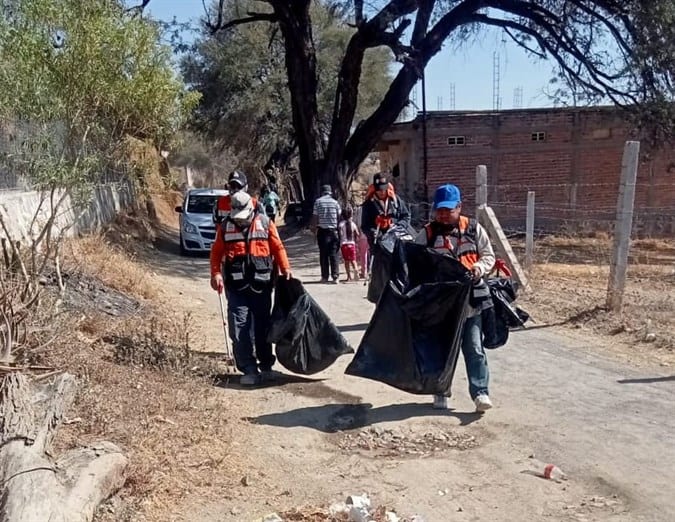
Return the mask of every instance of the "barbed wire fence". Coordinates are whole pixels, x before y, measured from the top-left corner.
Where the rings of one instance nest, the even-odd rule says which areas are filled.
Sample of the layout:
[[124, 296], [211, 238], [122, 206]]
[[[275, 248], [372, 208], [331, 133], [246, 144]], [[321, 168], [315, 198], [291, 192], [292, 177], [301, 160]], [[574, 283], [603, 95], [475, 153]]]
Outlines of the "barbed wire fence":
[[[489, 194], [488, 203], [495, 211], [508, 237], [519, 237], [525, 235], [527, 211], [527, 192], [534, 192], [536, 196], [534, 233], [539, 236], [556, 235], [572, 235], [586, 237], [603, 236], [612, 232], [616, 221], [618, 183], [530, 183], [522, 185], [499, 184], [488, 186]], [[636, 203], [633, 213], [632, 237], [639, 238], [655, 236], [668, 237], [675, 235], [675, 201], [668, 205], [652, 205]], [[573, 205], [548, 197], [551, 192], [573, 193], [601, 188], [608, 194], [613, 194], [614, 203], [610, 204], [606, 202], [600, 204], [586, 203]], [[423, 224], [432, 207], [428, 202], [410, 203], [413, 226], [417, 223]], [[469, 215], [474, 215], [475, 187], [463, 192], [463, 211]], [[673, 190], [674, 183], [658, 183], [650, 185], [650, 189], [656, 191]]]
[[[607, 307], [620, 310], [623, 288], [628, 264], [644, 262], [650, 256], [639, 250], [630, 251], [631, 244], [649, 248], [661, 248], [668, 252], [675, 248], [670, 242], [675, 236], [675, 183], [650, 181], [637, 184], [639, 142], [626, 142], [621, 172], [615, 182], [587, 182], [553, 183], [546, 180], [515, 184], [487, 184], [486, 166], [478, 166], [474, 187], [463, 187], [463, 213], [480, 217], [481, 221], [506, 239], [514, 262], [523, 264], [529, 268], [533, 263], [564, 262], [575, 264], [594, 264], [611, 268]], [[417, 228], [426, 221], [431, 206], [426, 202], [417, 202], [410, 205], [413, 225]], [[663, 262], [663, 256], [653, 255], [655, 262]], [[478, 173], [482, 169], [483, 183]]]

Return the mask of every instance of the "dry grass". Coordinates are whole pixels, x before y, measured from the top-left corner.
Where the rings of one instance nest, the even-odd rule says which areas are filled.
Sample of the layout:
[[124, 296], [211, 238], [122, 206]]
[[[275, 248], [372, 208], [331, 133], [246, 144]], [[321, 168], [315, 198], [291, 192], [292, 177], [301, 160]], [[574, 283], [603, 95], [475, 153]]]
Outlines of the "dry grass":
[[[121, 446], [130, 461], [129, 475], [112, 512], [103, 508], [97, 519], [103, 522], [130, 520], [162, 521], [169, 519], [172, 506], [184, 499], [197, 497], [213, 501], [223, 495], [241, 475], [231, 444], [233, 436], [229, 420], [238, 413], [232, 405], [222, 403], [218, 391], [209, 380], [195, 375], [195, 365], [206, 360], [190, 358], [183, 350], [185, 341], [180, 321], [156, 317], [150, 320], [156, 325], [150, 329], [145, 318], [119, 320], [91, 316], [85, 322], [72, 318], [68, 328], [72, 333], [40, 358], [40, 362], [58, 367], [75, 374], [80, 379], [80, 388], [76, 403], [67, 416], [81, 421], [63, 426], [58, 433], [56, 453], [74, 447], [100, 440], [109, 440]], [[105, 340], [144, 338], [145, 342], [133, 347], [134, 356], [126, 359], [119, 356], [119, 347]], [[143, 356], [143, 351], [154, 349], [154, 359]], [[200, 374], [214, 371], [201, 368]], [[159, 352], [156, 347], [169, 342]]]
[[[193, 353], [193, 346], [205, 342], [195, 333], [190, 315], [181, 316], [161, 304], [154, 286], [153, 277], [133, 252], [145, 253], [151, 248], [155, 227], [141, 214], [122, 215], [105, 233], [71, 240], [65, 249], [64, 270], [79, 272], [99, 280], [113, 289], [149, 300], [142, 313], [121, 319], [97, 312], [94, 306], [86, 307], [62, 315], [58, 340], [48, 350], [32, 355], [35, 362], [60, 368], [78, 376], [80, 387], [76, 403], [67, 415], [78, 422], [61, 426], [54, 453], [99, 440], [109, 440], [121, 446], [130, 461], [128, 478], [120, 494], [110, 503], [102, 507], [97, 516], [98, 522], [127, 521], [162, 521], [170, 519], [172, 508], [184, 499], [214, 501], [222, 497], [241, 478], [240, 458], [232, 452], [232, 417], [239, 417], [235, 406], [221, 403], [222, 397], [212, 378], [220, 370], [216, 361]], [[172, 194], [157, 207], [160, 215], [168, 218]]]
[[120, 247], [112, 244], [104, 234], [97, 234], [76, 239], [70, 240], [64, 250], [66, 255], [65, 264], [66, 270], [79, 271], [96, 278], [113, 289], [146, 299], [156, 298], [157, 292], [150, 274], [143, 266], [136, 262], [134, 256]]
[[[565, 325], [578, 329], [587, 329], [598, 335], [637, 349], [633, 351], [665, 364], [675, 363], [675, 259], [675, 241], [662, 239], [636, 240], [632, 242], [630, 255], [631, 263], [629, 267], [622, 314], [614, 314], [605, 309], [611, 251], [610, 238], [581, 238], [549, 237], [536, 242], [537, 262], [530, 275], [533, 292], [522, 297], [521, 304], [540, 322]], [[648, 340], [647, 333], [654, 333], [655, 340]], [[522, 246], [516, 242], [516, 250], [522, 252]]]

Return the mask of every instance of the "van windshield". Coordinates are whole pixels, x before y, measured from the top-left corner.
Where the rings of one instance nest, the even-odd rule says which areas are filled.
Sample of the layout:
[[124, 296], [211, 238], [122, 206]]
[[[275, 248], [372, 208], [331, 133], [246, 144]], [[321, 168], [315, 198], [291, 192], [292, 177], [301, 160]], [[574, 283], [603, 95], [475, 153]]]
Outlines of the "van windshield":
[[219, 196], [211, 195], [189, 195], [187, 203], [187, 213], [194, 214], [211, 214]]

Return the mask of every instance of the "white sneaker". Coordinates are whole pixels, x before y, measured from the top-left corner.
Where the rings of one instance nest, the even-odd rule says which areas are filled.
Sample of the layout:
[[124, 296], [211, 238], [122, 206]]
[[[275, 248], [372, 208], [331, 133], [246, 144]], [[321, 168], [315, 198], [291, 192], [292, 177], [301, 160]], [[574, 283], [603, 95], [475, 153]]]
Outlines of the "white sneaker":
[[486, 394], [480, 394], [475, 398], [474, 402], [476, 407], [476, 411], [480, 413], [485, 412], [493, 407], [493, 405], [488, 395]]
[[243, 386], [254, 386], [260, 383], [260, 375], [256, 373], [257, 374], [246, 374], [241, 376], [240, 379], [240, 384]]
[[442, 395], [434, 395], [433, 404], [433, 408], [436, 409], [443, 410], [448, 409], [448, 399], [446, 396]]

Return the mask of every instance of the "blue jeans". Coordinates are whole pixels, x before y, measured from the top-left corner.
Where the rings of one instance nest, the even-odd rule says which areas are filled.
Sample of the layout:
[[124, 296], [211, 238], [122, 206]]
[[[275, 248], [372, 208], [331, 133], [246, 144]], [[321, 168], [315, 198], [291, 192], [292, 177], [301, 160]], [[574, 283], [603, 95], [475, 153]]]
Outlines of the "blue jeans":
[[[254, 374], [258, 372], [258, 368], [263, 371], [270, 370], [275, 362], [271, 343], [267, 342], [271, 321], [272, 288], [261, 293], [256, 293], [249, 289], [241, 291], [226, 290], [226, 294], [228, 306], [228, 327], [229, 335], [233, 345], [233, 350], [237, 369], [245, 374]], [[253, 345], [255, 341], [255, 353]]]
[[479, 314], [472, 317], [467, 318], [464, 326], [462, 344], [462, 353], [465, 361], [467, 376], [469, 383], [469, 390], [471, 398], [474, 399], [481, 394], [488, 394], [489, 376], [489, 372], [487, 358], [482, 342], [482, 324], [481, 315]]

